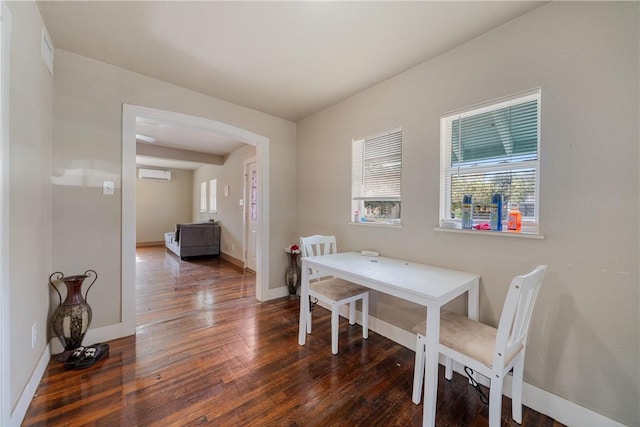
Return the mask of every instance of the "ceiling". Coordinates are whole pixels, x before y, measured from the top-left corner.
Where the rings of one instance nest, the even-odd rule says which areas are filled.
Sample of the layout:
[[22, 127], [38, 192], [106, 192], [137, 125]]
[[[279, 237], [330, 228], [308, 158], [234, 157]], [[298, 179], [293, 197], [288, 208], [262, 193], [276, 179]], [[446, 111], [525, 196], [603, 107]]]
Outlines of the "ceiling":
[[[150, 137], [155, 140], [151, 142], [138, 139], [138, 142], [150, 143], [156, 146], [175, 148], [197, 152], [225, 156], [245, 145], [245, 144], [213, 131], [199, 128], [186, 126], [178, 123], [142, 117], [136, 117], [136, 134], [145, 137]], [[181, 161], [156, 157], [142, 156], [138, 155], [135, 162], [139, 165], [167, 168], [186, 169], [196, 169], [204, 163], [189, 161]]]
[[[38, 5], [55, 47], [72, 52], [288, 120], [298, 121], [416, 65], [439, 55], [545, 3], [534, 1], [373, 1], [344, 2], [340, 1], [237, 2], [207, 1], [39, 1]], [[157, 133], [158, 143], [179, 148], [183, 144], [202, 144], [203, 132], [166, 127], [168, 133], [139, 123], [142, 134]], [[204, 145], [221, 153], [233, 148], [233, 142], [210, 134], [213, 141]]]

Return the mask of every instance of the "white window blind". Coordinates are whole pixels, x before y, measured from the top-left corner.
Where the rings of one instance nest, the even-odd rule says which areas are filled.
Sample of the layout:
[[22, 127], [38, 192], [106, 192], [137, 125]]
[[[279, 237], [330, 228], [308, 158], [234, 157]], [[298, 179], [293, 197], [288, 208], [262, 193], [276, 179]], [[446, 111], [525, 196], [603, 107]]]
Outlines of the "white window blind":
[[363, 139], [353, 141], [352, 150], [352, 208], [359, 212], [360, 217], [366, 217], [367, 222], [388, 222], [399, 223], [402, 180], [402, 130], [397, 128], [378, 135]]
[[353, 200], [378, 200], [400, 201], [401, 197], [402, 165], [402, 131], [397, 129], [382, 135], [353, 142]]
[[200, 212], [206, 212], [207, 208], [207, 183], [208, 182], [204, 181], [200, 183]]
[[504, 199], [503, 210], [503, 223], [511, 204], [517, 203], [523, 216], [523, 231], [538, 233], [539, 167], [539, 132], [540, 90], [534, 91], [446, 115], [441, 118], [441, 183], [440, 220], [460, 220], [462, 199], [465, 194], [473, 195], [473, 217], [475, 223], [488, 222], [491, 197], [493, 193], [501, 193]]
[[211, 179], [209, 182], [209, 213], [213, 213], [217, 212], [217, 179]]

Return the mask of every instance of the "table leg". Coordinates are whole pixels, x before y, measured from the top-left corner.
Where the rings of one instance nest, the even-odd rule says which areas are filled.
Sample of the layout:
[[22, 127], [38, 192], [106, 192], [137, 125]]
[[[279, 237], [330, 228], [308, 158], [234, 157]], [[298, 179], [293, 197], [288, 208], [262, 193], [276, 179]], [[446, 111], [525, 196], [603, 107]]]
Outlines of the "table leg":
[[438, 357], [439, 353], [438, 348], [439, 340], [440, 306], [435, 304], [432, 306], [428, 306], [427, 313], [426, 355], [425, 366], [424, 402], [423, 413], [423, 426], [427, 426], [431, 427], [435, 426], [435, 418], [437, 395], [438, 367]]
[[469, 288], [468, 293], [468, 317], [473, 320], [479, 320], [479, 279], [476, 279]]
[[[476, 279], [471, 285], [468, 290], [468, 318], [475, 320], [479, 320], [479, 279]], [[468, 379], [469, 384], [473, 385], [478, 380], [476, 371]]]
[[304, 258], [302, 261], [302, 267], [300, 295], [300, 305], [299, 328], [299, 345], [305, 345], [306, 341], [306, 326], [310, 308], [309, 305], [309, 270], [306, 266]]

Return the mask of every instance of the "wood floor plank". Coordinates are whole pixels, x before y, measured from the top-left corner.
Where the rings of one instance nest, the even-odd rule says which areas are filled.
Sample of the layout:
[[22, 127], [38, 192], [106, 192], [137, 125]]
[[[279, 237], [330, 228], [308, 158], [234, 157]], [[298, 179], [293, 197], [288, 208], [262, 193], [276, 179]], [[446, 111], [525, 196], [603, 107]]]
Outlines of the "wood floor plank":
[[[339, 355], [331, 355], [330, 313], [319, 306], [314, 309], [314, 328], [305, 346], [298, 346], [299, 301], [286, 298], [260, 303], [255, 298], [255, 275], [218, 258], [183, 261], [160, 247], [137, 248], [136, 277], [136, 335], [112, 341], [108, 358], [85, 370], [67, 370], [53, 358], [48, 365], [23, 422], [24, 426], [300, 426], [421, 426], [422, 406], [411, 403], [414, 353], [373, 332], [363, 341], [361, 327], [341, 319]], [[437, 426], [488, 426], [488, 409], [462, 376], [455, 374], [452, 381], [446, 381], [440, 368], [436, 422]], [[561, 427], [554, 420], [525, 407], [523, 413], [523, 426]], [[502, 425], [517, 426], [510, 417], [510, 399], [503, 398]]]

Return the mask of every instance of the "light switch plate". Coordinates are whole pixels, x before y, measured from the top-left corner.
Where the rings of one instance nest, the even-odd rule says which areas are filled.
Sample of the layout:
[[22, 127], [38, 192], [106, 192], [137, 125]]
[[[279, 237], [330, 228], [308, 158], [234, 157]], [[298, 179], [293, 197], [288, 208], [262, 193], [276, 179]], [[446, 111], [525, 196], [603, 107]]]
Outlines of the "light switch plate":
[[110, 181], [104, 181], [103, 184], [103, 195], [113, 195], [114, 193], [114, 182]]

